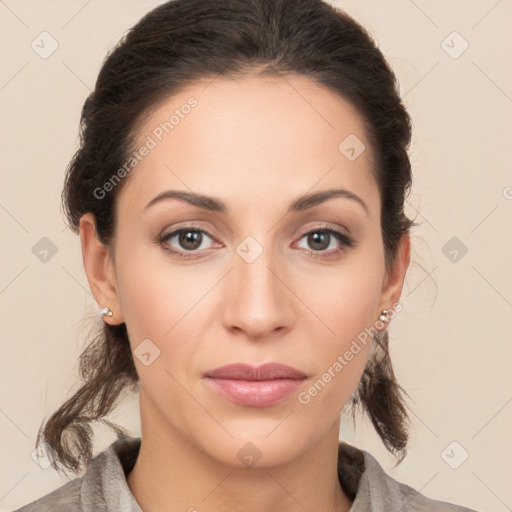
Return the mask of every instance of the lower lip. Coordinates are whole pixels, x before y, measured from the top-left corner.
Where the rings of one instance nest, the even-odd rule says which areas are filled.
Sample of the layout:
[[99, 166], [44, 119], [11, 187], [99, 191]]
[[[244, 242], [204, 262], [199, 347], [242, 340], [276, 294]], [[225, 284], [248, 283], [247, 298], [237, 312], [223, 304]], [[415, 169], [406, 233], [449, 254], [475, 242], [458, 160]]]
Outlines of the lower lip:
[[206, 377], [206, 380], [213, 389], [221, 395], [231, 401], [240, 405], [255, 407], [264, 407], [273, 405], [280, 402], [290, 395], [297, 391], [303, 384], [305, 379], [280, 379], [257, 381], [226, 379]]

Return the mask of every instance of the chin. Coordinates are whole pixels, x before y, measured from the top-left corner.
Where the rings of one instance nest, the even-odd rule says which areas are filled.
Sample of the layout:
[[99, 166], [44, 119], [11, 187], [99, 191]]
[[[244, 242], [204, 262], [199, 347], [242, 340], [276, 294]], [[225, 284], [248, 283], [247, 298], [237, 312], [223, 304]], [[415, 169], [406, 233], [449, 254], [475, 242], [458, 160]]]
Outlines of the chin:
[[[202, 450], [212, 458], [216, 460], [237, 468], [252, 468], [267, 469], [288, 463], [300, 454], [305, 445], [309, 444], [302, 430], [286, 429], [274, 421], [271, 429], [254, 427], [236, 432], [228, 429], [233, 436], [232, 438], [226, 433], [200, 440]], [[314, 443], [313, 438], [309, 442]]]

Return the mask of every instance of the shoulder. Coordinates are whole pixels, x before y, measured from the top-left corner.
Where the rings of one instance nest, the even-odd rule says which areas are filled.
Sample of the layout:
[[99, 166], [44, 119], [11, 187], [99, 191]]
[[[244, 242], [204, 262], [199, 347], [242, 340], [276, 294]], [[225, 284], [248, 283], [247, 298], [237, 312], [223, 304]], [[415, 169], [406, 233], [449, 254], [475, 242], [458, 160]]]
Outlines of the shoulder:
[[13, 512], [51, 512], [55, 511], [78, 512], [103, 512], [109, 510], [129, 510], [140, 511], [126, 483], [125, 475], [131, 468], [136, 460], [140, 444], [140, 438], [119, 438], [105, 450], [94, 457], [90, 462], [83, 475], [70, 481], [41, 498], [26, 505]]
[[436, 500], [428, 497], [415, 489], [395, 479], [386, 473], [376, 458], [367, 451], [361, 450], [364, 454], [365, 468], [361, 478], [356, 498], [350, 512], [386, 510], [400, 510], [404, 512], [479, 512], [467, 507], [448, 502]]
[[39, 499], [28, 504], [14, 511], [15, 512], [42, 512], [60, 510], [66, 510], [66, 512], [81, 512], [82, 510], [80, 503], [80, 493], [82, 478], [81, 476], [65, 484]]

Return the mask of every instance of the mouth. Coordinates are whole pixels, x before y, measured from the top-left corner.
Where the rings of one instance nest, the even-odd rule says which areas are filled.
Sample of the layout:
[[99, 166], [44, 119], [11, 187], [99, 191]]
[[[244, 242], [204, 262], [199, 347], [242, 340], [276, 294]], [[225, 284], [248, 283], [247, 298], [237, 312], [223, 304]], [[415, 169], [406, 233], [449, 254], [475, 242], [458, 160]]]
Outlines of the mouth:
[[255, 407], [266, 407], [279, 403], [299, 389], [308, 377], [302, 372], [289, 366], [278, 363], [269, 363], [256, 367], [241, 363], [237, 363], [218, 368], [204, 374], [205, 380], [213, 390], [230, 401], [241, 405]]
[[256, 367], [243, 363], [236, 363], [220, 367], [204, 374], [206, 377], [239, 380], [260, 381], [264, 380], [287, 379], [303, 379], [307, 377], [304, 373], [295, 368], [279, 363], [267, 363], [260, 366]]

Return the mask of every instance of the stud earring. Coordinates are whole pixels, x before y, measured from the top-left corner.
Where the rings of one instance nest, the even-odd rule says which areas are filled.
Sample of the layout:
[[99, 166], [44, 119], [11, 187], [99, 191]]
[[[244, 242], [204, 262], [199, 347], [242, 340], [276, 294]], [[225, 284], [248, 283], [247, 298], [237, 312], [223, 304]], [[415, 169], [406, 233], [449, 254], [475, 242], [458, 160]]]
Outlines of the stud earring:
[[106, 307], [102, 309], [101, 313], [102, 317], [109, 316], [107, 317], [111, 317], [113, 314], [113, 313], [108, 307]]
[[389, 322], [390, 320], [389, 316], [390, 310], [386, 309], [383, 309], [380, 314], [379, 319], [381, 321], [385, 322]]

